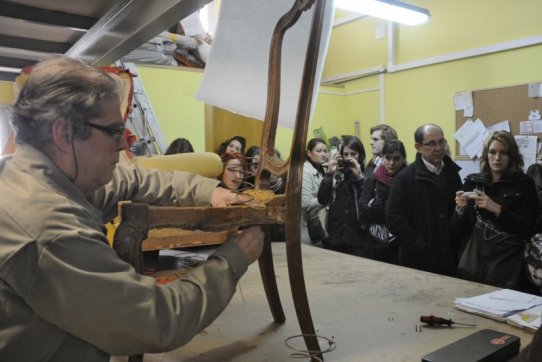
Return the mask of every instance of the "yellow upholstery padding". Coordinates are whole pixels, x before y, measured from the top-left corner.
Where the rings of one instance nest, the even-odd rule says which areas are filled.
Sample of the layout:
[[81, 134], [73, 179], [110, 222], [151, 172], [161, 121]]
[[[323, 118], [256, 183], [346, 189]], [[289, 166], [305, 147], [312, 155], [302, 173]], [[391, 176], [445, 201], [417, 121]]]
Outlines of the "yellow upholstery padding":
[[[221, 159], [217, 154], [208, 152], [200, 152], [166, 155], [142, 157], [137, 157], [130, 159], [125, 152], [121, 152], [119, 162], [126, 163], [130, 163], [134, 162], [144, 167], [166, 171], [183, 171], [195, 173], [207, 177], [215, 177], [222, 173], [223, 166]], [[107, 224], [107, 238], [110, 245], [112, 245], [115, 231], [118, 224], [118, 218]]]

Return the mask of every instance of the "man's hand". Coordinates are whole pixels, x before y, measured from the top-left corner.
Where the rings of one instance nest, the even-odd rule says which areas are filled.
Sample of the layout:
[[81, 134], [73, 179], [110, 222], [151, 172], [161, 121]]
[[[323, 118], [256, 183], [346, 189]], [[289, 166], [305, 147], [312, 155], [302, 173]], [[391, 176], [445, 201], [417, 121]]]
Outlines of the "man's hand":
[[223, 207], [231, 205], [237, 205], [246, 203], [252, 199], [248, 196], [235, 192], [229, 190], [221, 187], [217, 187], [213, 193], [211, 200], [211, 206], [216, 207]]
[[241, 231], [236, 235], [232, 237], [232, 242], [234, 242], [238, 245], [245, 255], [250, 265], [256, 260], [257, 260], [261, 253], [262, 253], [264, 240], [264, 233], [260, 226], [251, 226]]

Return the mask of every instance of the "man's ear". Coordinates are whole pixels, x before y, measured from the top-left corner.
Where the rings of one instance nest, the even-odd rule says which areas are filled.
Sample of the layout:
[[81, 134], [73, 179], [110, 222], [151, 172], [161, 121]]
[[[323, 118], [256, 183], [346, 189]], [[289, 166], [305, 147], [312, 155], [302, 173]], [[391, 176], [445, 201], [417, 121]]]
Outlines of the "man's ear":
[[67, 151], [71, 152], [71, 150], [73, 139], [73, 127], [70, 121], [63, 118], [58, 118], [53, 124], [52, 131], [53, 143], [54, 147], [63, 152]]
[[421, 153], [421, 150], [422, 144], [418, 143], [415, 143], [415, 147], [418, 153]]

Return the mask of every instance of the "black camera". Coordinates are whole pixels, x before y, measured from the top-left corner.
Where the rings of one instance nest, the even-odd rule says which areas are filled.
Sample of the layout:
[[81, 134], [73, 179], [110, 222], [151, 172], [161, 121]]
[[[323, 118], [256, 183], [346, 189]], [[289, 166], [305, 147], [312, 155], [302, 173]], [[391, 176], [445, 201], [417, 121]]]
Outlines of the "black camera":
[[339, 168], [345, 168], [352, 167], [353, 165], [352, 161], [343, 159], [338, 159], [337, 164]]

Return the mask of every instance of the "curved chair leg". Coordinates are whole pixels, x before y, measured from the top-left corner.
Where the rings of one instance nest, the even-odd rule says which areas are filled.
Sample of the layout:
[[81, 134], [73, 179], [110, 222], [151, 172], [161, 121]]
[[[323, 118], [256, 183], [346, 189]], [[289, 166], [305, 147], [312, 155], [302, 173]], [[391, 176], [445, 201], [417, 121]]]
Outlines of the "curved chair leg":
[[[303, 271], [299, 222], [295, 225], [293, 222], [286, 225], [286, 242], [287, 262], [291, 289], [294, 304], [298, 320], [308, 351], [323, 362], [323, 358], [314, 327], [307, 295]], [[294, 221], [300, 219], [299, 214], [299, 210], [297, 210], [297, 218], [293, 218]], [[313, 362], [318, 360], [313, 358]]]
[[260, 272], [264, 288], [274, 321], [281, 323], [285, 321], [285, 315], [281, 303], [276, 281], [272, 254], [271, 241], [270, 235], [271, 235], [270, 227], [272, 226], [267, 225], [264, 227], [265, 235], [265, 242], [263, 251], [258, 261], [259, 263]]

